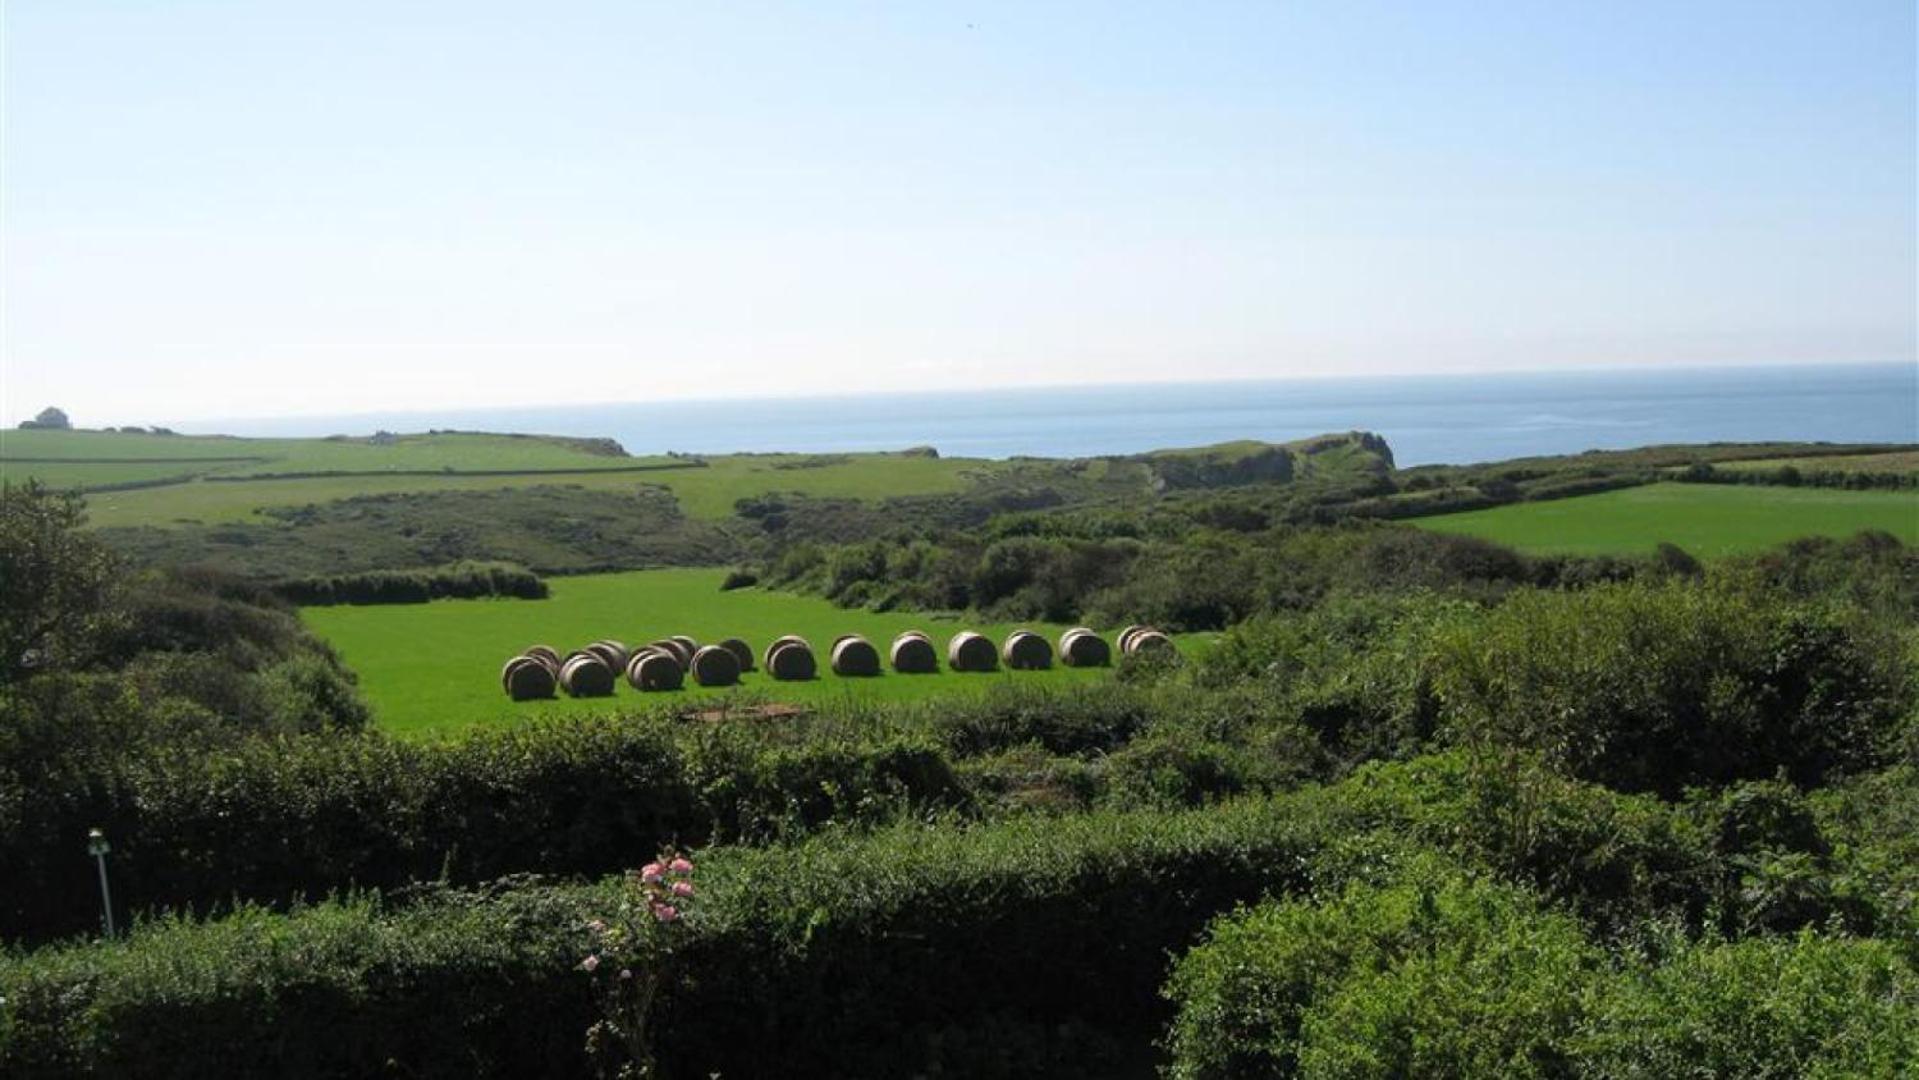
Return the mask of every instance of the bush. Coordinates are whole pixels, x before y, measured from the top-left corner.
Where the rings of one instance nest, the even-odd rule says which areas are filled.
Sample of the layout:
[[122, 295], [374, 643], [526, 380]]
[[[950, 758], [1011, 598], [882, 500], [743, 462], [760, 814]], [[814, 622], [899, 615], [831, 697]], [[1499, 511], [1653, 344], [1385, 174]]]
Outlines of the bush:
[[[1364, 769], [1344, 784], [1184, 811], [1023, 815], [991, 824], [897, 824], [864, 834], [836, 829], [779, 847], [714, 849], [700, 854], [701, 894], [655, 1029], [671, 1075], [915, 1075], [939, 1068], [965, 1075], [1045, 1073], [1076, 1048], [1104, 1055], [1167, 1018], [1159, 994], [1168, 956], [1185, 950], [1213, 916], [1270, 897], [1337, 897], [1354, 884], [1390, 885], [1417, 871], [1437, 883], [1436, 858], [1461, 861], [1470, 890], [1438, 904], [1446, 921], [1430, 943], [1470, 965], [1501, 956], [1522, 968], [1530, 953], [1491, 941], [1500, 927], [1558, 957], [1584, 956], [1566, 944], [1564, 917], [1543, 915], [1515, 889], [1478, 882], [1471, 870], [1508, 861], [1480, 825], [1462, 764], [1444, 759]], [[281, 916], [256, 911], [206, 924], [167, 920], [143, 926], [126, 943], [60, 947], [0, 961], [0, 996], [7, 1000], [0, 1069], [7, 1076], [345, 1074], [372, 1060], [409, 1075], [578, 1076], [577, 1044], [561, 1045], [593, 1019], [584, 977], [572, 972], [580, 913], [607, 904], [605, 887], [516, 887], [491, 899], [429, 892], [411, 903], [333, 902]], [[1650, 898], [1679, 887], [1658, 868], [1682, 860], [1672, 836], [1634, 816], [1660, 807], [1573, 784], [1554, 794], [1558, 866], [1578, 868], [1559, 895], [1596, 910], [1606, 898], [1582, 895], [1585, 882], [1639, 881], [1641, 917], [1663, 910]], [[1557, 976], [1548, 964], [1517, 990], [1488, 986], [1486, 1001], [1511, 1001], [1530, 1017]], [[597, 807], [570, 806], [528, 826], [519, 843], [541, 843]], [[1432, 1016], [1500, 1032], [1490, 1006], [1469, 997]], [[613, 860], [653, 847], [599, 836]]]
[[1724, 1077], [1899, 1077], [1919, 1071], [1919, 978], [1910, 959], [1888, 942], [1820, 936], [1808, 931], [1794, 938], [1756, 938], [1730, 943], [1681, 944], [1670, 959], [1656, 966], [1634, 965], [1602, 983], [1575, 1049], [1580, 1070], [1591, 1076], [1652, 1078], [1685, 1075]]
[[1387, 888], [1355, 885], [1332, 904], [1274, 903], [1221, 920], [1178, 964], [1164, 993], [1180, 1007], [1168, 1037], [1172, 1076], [1190, 1080], [1308, 1075], [1519, 1076], [1562, 1072], [1564, 1047], [1583, 988], [1602, 960], [1574, 920], [1542, 910], [1535, 898], [1518, 888], [1424, 870], [1411, 882]]
[[[1097, 813], [961, 829], [900, 826], [868, 837], [826, 836], [791, 847], [710, 851], [700, 857], [702, 893], [678, 969], [691, 975], [667, 989], [657, 1048], [672, 1075], [907, 1075], [959, 1054], [970, 1067], [992, 1047], [955, 1048], [953, 1031], [1011, 1031], [1037, 1055], [1070, 1030], [1124, 1030], [1154, 1023], [1166, 950], [1185, 947], [1211, 913], [1268, 893], [1289, 893], [1396, 860], [1392, 842], [1344, 840], [1356, 822], [1323, 792], [1173, 815]], [[0, 1070], [9, 1076], [357, 1075], [373, 1066], [414, 1076], [579, 1076], [578, 1046], [592, 1007], [573, 947], [583, 912], [606, 901], [604, 887], [520, 889], [490, 900], [455, 895], [402, 907], [363, 901], [324, 904], [285, 916], [253, 911], [206, 924], [164, 920], [138, 929], [126, 943], [58, 948], [0, 962], [0, 996], [6, 999]]]
[[291, 579], [277, 583], [273, 589], [290, 603], [313, 606], [341, 604], [421, 603], [435, 599], [498, 597], [545, 599], [549, 593], [547, 583], [526, 568], [510, 563], [464, 562], [427, 569], [411, 570], [382, 570]]
[[1472, 624], [1457, 626], [1441, 637], [1434, 685], [1457, 738], [1495, 754], [1517, 746], [1538, 752], [1580, 776], [1631, 791], [1652, 791], [1675, 798], [1685, 786], [1769, 777], [1780, 769], [1801, 786], [1816, 785], [1830, 774], [1871, 769], [1892, 758], [1913, 695], [1903, 644], [1886, 627], [1840, 607], [1800, 604], [1728, 583], [1667, 582], [1595, 586], [1575, 593], [1522, 591]]
[[1734, 942], [1667, 940], [1661, 961], [1630, 954], [1615, 961], [1588, 940], [1577, 922], [1543, 909], [1525, 890], [1418, 867], [1408, 881], [1384, 888], [1362, 883], [1331, 903], [1277, 902], [1223, 919], [1179, 962], [1165, 992], [1180, 1008], [1168, 1039], [1173, 1076], [1184, 1078], [1280, 1077], [1296, 1075], [1669, 1077], [1898, 1076], [1919, 1064], [1919, 974], [1887, 943], [1813, 935]]
[[32, 806], [0, 798], [0, 863], [8, 866], [11, 885], [0, 897], [0, 931], [13, 938], [38, 938], [85, 929], [97, 914], [97, 887], [86, 859], [74, 857], [90, 827], [103, 827], [112, 839], [115, 900], [130, 910], [218, 906], [238, 898], [275, 903], [349, 887], [392, 887], [439, 878], [470, 884], [517, 872], [599, 874], [618, 869], [626, 852], [656, 848], [660, 843], [760, 839], [837, 822], [871, 819], [908, 806], [963, 807], [966, 797], [944, 756], [926, 741], [903, 736], [820, 738], [786, 747], [742, 729], [726, 736], [682, 737], [666, 720], [585, 718], [521, 727], [448, 745], [416, 745], [373, 734], [251, 739], [210, 749], [188, 743], [36, 778]]

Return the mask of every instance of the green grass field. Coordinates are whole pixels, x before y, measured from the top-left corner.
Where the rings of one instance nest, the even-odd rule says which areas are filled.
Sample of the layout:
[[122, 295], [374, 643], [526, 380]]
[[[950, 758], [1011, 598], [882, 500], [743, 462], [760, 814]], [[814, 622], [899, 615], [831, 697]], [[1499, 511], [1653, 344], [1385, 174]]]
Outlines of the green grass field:
[[1585, 496], [1510, 505], [1496, 508], [1413, 519], [1408, 523], [1432, 530], [1480, 536], [1527, 552], [1593, 554], [1647, 552], [1663, 541], [1673, 543], [1699, 557], [1755, 551], [1807, 535], [1848, 536], [1865, 529], [1885, 530], [1909, 544], [1919, 543], [1919, 492], [1853, 491], [1818, 488], [1662, 483]]
[[[755, 589], [720, 592], [722, 570], [661, 570], [553, 579], [548, 600], [455, 600], [416, 605], [307, 608], [301, 616], [353, 669], [382, 729], [411, 736], [436, 737], [558, 712], [595, 712], [672, 702], [775, 701], [804, 703], [839, 698], [867, 701], [920, 699], [936, 694], [977, 692], [1007, 682], [1060, 687], [1112, 677], [1110, 671], [1056, 667], [1049, 671], [904, 676], [890, 673], [871, 679], [842, 679], [826, 670], [827, 651], [840, 633], [862, 633], [884, 652], [897, 632], [923, 628], [943, 651], [946, 639], [963, 628], [978, 630], [999, 641], [1015, 626], [974, 624], [916, 614], [884, 614], [840, 609], [821, 599]], [[823, 675], [810, 683], [777, 683], [755, 671], [733, 689], [690, 688], [676, 693], [640, 694], [624, 684], [613, 699], [568, 699], [515, 703], [505, 697], [498, 681], [502, 663], [528, 645], [546, 642], [563, 652], [608, 636], [633, 646], [680, 632], [705, 642], [738, 635], [759, 651], [774, 637], [797, 632], [813, 644]], [[1056, 641], [1063, 626], [1021, 624]], [[1193, 648], [1201, 635], [1182, 640], [1181, 648]]]
[[80, 431], [0, 431], [0, 480], [83, 488], [173, 480], [174, 484], [120, 491], [95, 491], [87, 497], [90, 522], [99, 527], [258, 522], [264, 509], [320, 503], [357, 496], [455, 490], [487, 490], [541, 484], [573, 484], [597, 490], [628, 490], [644, 482], [671, 488], [687, 515], [711, 520], [729, 517], [739, 499], [779, 492], [865, 499], [961, 491], [977, 476], [1002, 466], [992, 462], [898, 454], [798, 455], [728, 455], [705, 458], [704, 466], [663, 457], [635, 458], [591, 453], [569, 442], [538, 437], [467, 434], [406, 435], [378, 446], [365, 439], [247, 439], [219, 436], [161, 436]]
[[1919, 471], [1919, 451], [1896, 451], [1887, 453], [1835, 455], [1725, 461], [1715, 464], [1714, 468], [1735, 471], [1770, 471], [1789, 466], [1795, 467], [1802, 472], [1828, 471], [1840, 472], [1910, 473]]
[[871, 454], [817, 467], [778, 468], [782, 458], [762, 455], [711, 458], [707, 466], [639, 472], [600, 470], [559, 473], [544, 471], [480, 476], [449, 474], [433, 476], [364, 474], [302, 478], [276, 478], [240, 481], [199, 481], [162, 487], [94, 493], [86, 499], [90, 524], [99, 527], [259, 521], [262, 508], [313, 504], [364, 495], [459, 490], [488, 490], [546, 484], [575, 485], [595, 490], [629, 490], [643, 483], [671, 488], [685, 515], [716, 520], [731, 514], [738, 499], [777, 492], [869, 499], [964, 490], [974, 473], [994, 466], [992, 462]]

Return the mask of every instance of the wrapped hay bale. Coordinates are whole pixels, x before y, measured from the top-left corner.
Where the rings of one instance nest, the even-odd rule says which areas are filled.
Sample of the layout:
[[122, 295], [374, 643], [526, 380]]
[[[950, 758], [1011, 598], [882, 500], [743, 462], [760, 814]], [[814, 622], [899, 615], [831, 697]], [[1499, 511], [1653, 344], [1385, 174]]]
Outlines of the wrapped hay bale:
[[755, 667], [755, 658], [753, 650], [744, 640], [737, 638], [727, 638], [718, 643], [719, 647], [724, 648], [735, 656], [739, 663], [741, 673], [753, 671]]
[[835, 675], [846, 677], [869, 677], [881, 675], [881, 659], [875, 647], [864, 637], [857, 635], [844, 635], [837, 639], [830, 655], [830, 666]]
[[691, 664], [692, 652], [687, 650], [681, 642], [673, 638], [663, 638], [650, 643], [647, 647], [663, 653], [672, 658], [683, 670]]
[[937, 673], [939, 666], [938, 652], [927, 635], [918, 631], [906, 631], [896, 636], [890, 647], [890, 660], [895, 671], [902, 674], [922, 674]]
[[629, 652], [622, 643], [609, 639], [595, 642], [584, 647], [582, 651], [589, 653], [600, 659], [607, 667], [609, 671], [615, 672], [622, 671], [629, 657]]
[[587, 652], [574, 655], [563, 664], [559, 682], [568, 694], [575, 697], [598, 697], [612, 694], [615, 686], [614, 671], [597, 656]]
[[988, 672], [996, 670], [998, 665], [998, 654], [991, 641], [982, 635], [971, 631], [963, 631], [950, 639], [947, 651], [949, 668], [957, 672]]
[[1116, 639], [1117, 646], [1122, 656], [1130, 654], [1130, 643], [1133, 636], [1140, 632], [1151, 628], [1140, 624], [1131, 624], [1122, 629]]
[[766, 659], [765, 669], [776, 681], [807, 681], [816, 677], [817, 665], [811, 648], [802, 640], [781, 641], [772, 649]]
[[636, 689], [643, 691], [666, 691], [680, 689], [683, 684], [684, 673], [676, 658], [661, 650], [648, 647], [636, 651], [630, 660], [626, 672], [627, 681]]
[[1053, 648], [1043, 637], [1025, 630], [1018, 630], [1009, 635], [1002, 646], [1001, 655], [1007, 667], [1014, 670], [1040, 670], [1050, 668], [1053, 660]]
[[686, 662], [690, 664], [692, 657], [698, 652], [701, 647], [700, 643], [691, 637], [684, 635], [671, 635], [670, 639], [680, 644], [687, 658]]
[[1062, 660], [1068, 667], [1102, 667], [1111, 664], [1112, 652], [1109, 644], [1090, 628], [1078, 627], [1067, 631], [1060, 639], [1059, 653]]
[[738, 683], [741, 672], [740, 664], [733, 652], [718, 646], [704, 646], [696, 652], [689, 667], [696, 682], [702, 686], [730, 686]]
[[509, 659], [502, 671], [502, 687], [512, 700], [517, 701], [550, 698], [554, 696], [557, 682], [554, 672], [540, 658], [522, 655]]
[[562, 660], [559, 654], [552, 647], [542, 644], [538, 644], [523, 650], [520, 655], [532, 658], [540, 661], [544, 664], [557, 676]]
[[1143, 629], [1131, 637], [1124, 655], [1131, 656], [1142, 656], [1154, 654], [1170, 656], [1177, 656], [1176, 648], [1168, 636], [1158, 630], [1150, 629]]
[[771, 661], [773, 653], [780, 647], [787, 644], [798, 644], [811, 652], [811, 646], [804, 638], [798, 635], [784, 635], [771, 641], [766, 648], [763, 655], [763, 665], [771, 671]]

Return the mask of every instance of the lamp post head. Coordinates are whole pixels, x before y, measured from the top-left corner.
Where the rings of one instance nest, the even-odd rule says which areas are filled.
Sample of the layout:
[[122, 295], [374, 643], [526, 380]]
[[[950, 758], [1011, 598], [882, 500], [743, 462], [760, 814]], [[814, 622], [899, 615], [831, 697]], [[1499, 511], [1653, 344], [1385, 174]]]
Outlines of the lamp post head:
[[110, 845], [101, 829], [95, 828], [89, 830], [88, 839], [88, 853], [96, 857], [105, 855], [111, 851]]

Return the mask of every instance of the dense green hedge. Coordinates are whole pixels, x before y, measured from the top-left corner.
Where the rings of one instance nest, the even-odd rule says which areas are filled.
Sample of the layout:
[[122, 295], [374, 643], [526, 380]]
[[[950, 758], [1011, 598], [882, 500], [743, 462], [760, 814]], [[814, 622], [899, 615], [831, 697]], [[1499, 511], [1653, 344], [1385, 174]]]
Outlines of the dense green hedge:
[[421, 603], [435, 599], [498, 597], [544, 600], [549, 591], [545, 581], [522, 566], [498, 562], [463, 562], [444, 566], [411, 570], [386, 570], [297, 578], [278, 582], [273, 589], [291, 603], [310, 606], [342, 604]]
[[0, 797], [0, 864], [8, 869], [8, 886], [0, 895], [0, 933], [17, 940], [85, 930], [97, 920], [97, 886], [82, 847], [88, 828], [103, 827], [116, 845], [111, 865], [117, 902], [130, 909], [219, 905], [237, 898], [270, 902], [354, 887], [389, 887], [421, 880], [483, 881], [515, 871], [594, 875], [614, 871], [657, 843], [767, 838], [784, 830], [895, 811], [906, 805], [959, 806], [966, 798], [940, 749], [923, 738], [823, 734], [793, 745], [744, 727], [689, 733], [656, 718], [581, 718], [490, 733], [448, 745], [416, 745], [373, 734], [259, 739], [123, 758], [46, 785], [29, 808]]
[[[1190, 944], [1213, 915], [1267, 896], [1334, 896], [1351, 881], [1390, 882], [1437, 845], [1476, 865], [1508, 866], [1589, 911], [1620, 903], [1654, 915], [1708, 884], [1655, 804], [1573, 785], [1545, 792], [1549, 855], [1535, 864], [1498, 846], [1456, 760], [1369, 769], [1341, 785], [1175, 813], [1102, 811], [1059, 817], [1029, 815], [972, 827], [899, 825], [868, 835], [821, 835], [795, 845], [709, 851], [699, 858], [702, 894], [661, 1017], [662, 1051], [676, 1075], [906, 1075], [940, 1069], [963, 1075], [1033, 1075], [1037, 1062], [1115, 1051], [1115, 1032], [1153, 1032], [1166, 1014], [1157, 994], [1170, 957]], [[329, 904], [283, 917], [256, 912], [207, 924], [160, 922], [122, 943], [49, 949], [0, 963], [0, 995], [7, 999], [0, 1072], [27, 1077], [75, 1075], [87, 1069], [124, 1076], [355, 1075], [376, 1061], [410, 1076], [578, 1075], [565, 1041], [585, 1028], [589, 1003], [583, 979], [568, 974], [583, 944], [573, 928], [610, 898], [604, 887], [515, 889], [490, 900], [457, 895], [405, 905]], [[1017, 1062], [995, 1057], [994, 1045], [1020, 1047]], [[1582, 871], [1559, 881], [1543, 880], [1567, 865]]]
[[1527, 889], [1464, 877], [1446, 867], [1421, 867], [1406, 882], [1387, 887], [1357, 884], [1333, 903], [1277, 902], [1224, 919], [1181, 960], [1165, 992], [1180, 1008], [1168, 1042], [1174, 1076], [1186, 1080], [1312, 1076], [1562, 1076], [1641, 1077], [1902, 1076], [1919, 1067], [1919, 970], [1890, 943], [1814, 935], [1723, 943], [1668, 935], [1653, 949], [1608, 956], [1575, 920], [1545, 909]]

